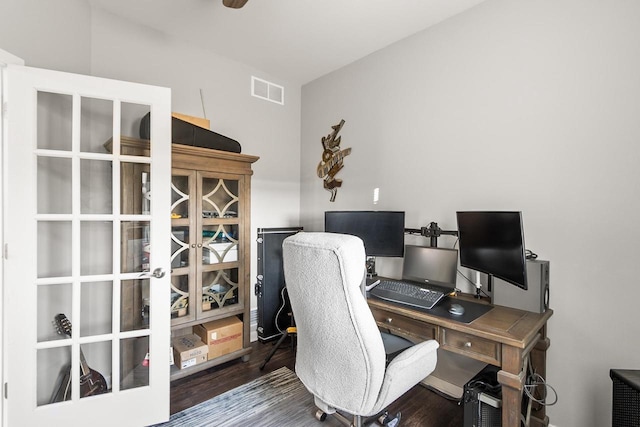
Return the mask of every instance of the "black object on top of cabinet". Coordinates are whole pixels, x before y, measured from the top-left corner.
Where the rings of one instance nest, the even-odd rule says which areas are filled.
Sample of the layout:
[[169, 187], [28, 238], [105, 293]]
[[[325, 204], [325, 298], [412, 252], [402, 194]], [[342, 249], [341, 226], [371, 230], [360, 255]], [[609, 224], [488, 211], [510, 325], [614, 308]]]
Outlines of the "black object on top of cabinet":
[[[237, 153], [241, 153], [241, 146], [239, 142], [230, 138], [212, 131], [190, 123], [172, 116], [172, 142], [179, 144], [219, 150]], [[145, 139], [150, 139], [150, 113], [148, 113], [141, 119], [140, 128], [140, 138]]]

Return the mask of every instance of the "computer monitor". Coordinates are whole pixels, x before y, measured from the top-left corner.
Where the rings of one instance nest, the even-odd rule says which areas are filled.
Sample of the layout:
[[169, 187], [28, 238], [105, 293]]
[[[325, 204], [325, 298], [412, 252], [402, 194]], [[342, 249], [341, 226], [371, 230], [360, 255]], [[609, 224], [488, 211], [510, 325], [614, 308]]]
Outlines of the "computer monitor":
[[403, 271], [402, 275], [403, 279], [418, 281], [432, 284], [449, 286], [455, 286], [457, 273], [458, 255], [458, 251], [454, 249], [450, 249], [434, 247], [427, 247], [410, 245], [406, 245], [403, 263]]
[[363, 240], [366, 255], [370, 257], [402, 257], [404, 253], [404, 237], [405, 213], [401, 211], [325, 211], [325, 232], [355, 235]]
[[509, 211], [467, 211], [457, 213], [459, 240], [460, 265], [501, 279], [526, 290], [527, 284], [525, 247], [522, 216], [521, 212]]

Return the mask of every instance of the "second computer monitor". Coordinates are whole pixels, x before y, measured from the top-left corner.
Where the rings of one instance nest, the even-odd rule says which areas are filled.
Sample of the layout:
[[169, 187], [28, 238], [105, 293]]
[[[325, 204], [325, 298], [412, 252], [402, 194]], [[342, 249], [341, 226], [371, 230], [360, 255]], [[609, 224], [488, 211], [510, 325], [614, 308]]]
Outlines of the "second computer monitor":
[[443, 285], [449, 284], [455, 286], [458, 260], [458, 251], [454, 249], [447, 249], [443, 248], [406, 245], [405, 250], [403, 264], [403, 279], [425, 282]]

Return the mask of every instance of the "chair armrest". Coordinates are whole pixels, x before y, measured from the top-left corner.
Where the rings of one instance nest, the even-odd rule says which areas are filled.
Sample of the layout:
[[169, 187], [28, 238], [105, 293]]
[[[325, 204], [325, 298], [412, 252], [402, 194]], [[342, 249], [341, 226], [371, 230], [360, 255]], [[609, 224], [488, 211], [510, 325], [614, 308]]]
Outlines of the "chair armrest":
[[378, 413], [429, 375], [435, 368], [437, 360], [437, 349], [439, 346], [438, 342], [434, 340], [428, 340], [415, 345], [402, 352], [393, 359], [387, 367], [379, 396], [374, 407], [367, 416]]

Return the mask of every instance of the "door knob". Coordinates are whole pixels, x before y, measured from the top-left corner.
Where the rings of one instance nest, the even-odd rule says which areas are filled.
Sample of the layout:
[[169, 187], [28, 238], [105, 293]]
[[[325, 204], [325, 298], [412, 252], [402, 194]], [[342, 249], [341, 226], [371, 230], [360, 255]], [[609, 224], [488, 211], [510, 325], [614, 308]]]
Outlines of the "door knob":
[[157, 268], [152, 271], [154, 272], [145, 272], [141, 273], [139, 277], [142, 278], [161, 278], [165, 276], [165, 271], [161, 268]]
[[157, 268], [152, 272], [152, 276], [155, 278], [161, 278], [165, 276], [165, 271], [161, 268]]

